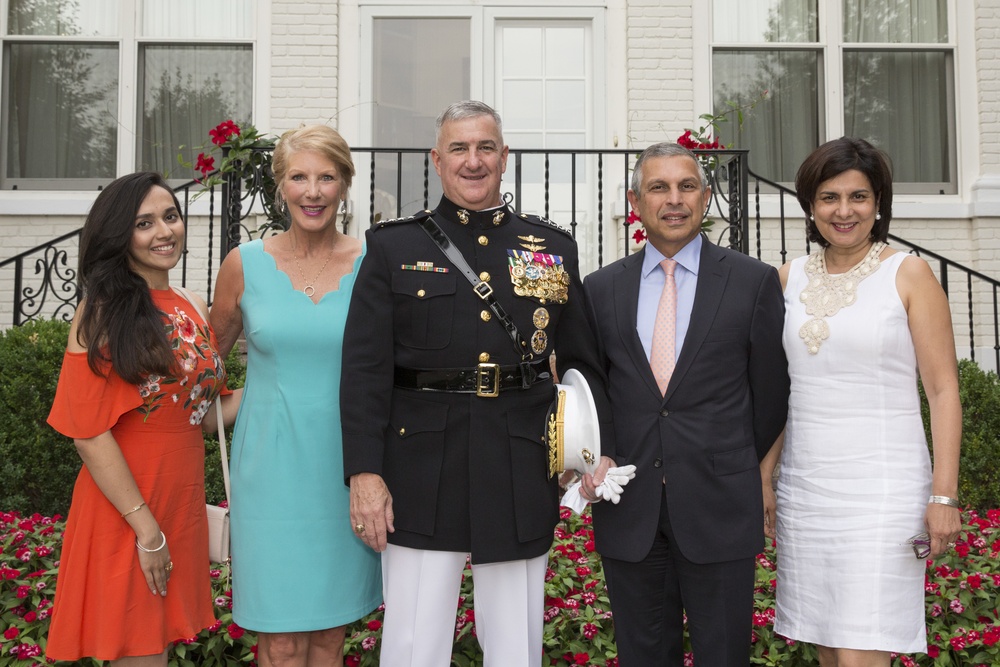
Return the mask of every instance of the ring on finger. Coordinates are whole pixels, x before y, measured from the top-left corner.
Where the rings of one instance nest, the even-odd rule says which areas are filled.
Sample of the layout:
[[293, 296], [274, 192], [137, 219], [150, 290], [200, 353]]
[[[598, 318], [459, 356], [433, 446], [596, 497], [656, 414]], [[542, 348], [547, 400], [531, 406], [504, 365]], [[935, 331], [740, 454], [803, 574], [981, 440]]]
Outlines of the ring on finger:
[[168, 574], [169, 573], [171, 572], [174, 566], [173, 562], [171, 561], [165, 566], [165, 570]]
[[365, 526], [363, 523], [359, 523], [354, 526], [354, 530], [356, 534], [360, 535], [364, 534], [365, 530]]

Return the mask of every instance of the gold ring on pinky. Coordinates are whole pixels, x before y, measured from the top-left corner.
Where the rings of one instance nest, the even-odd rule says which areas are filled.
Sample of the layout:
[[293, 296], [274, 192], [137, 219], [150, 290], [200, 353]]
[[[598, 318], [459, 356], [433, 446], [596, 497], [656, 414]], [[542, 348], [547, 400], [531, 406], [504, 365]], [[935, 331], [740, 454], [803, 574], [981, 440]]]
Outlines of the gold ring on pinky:
[[363, 523], [359, 523], [354, 526], [354, 528], [355, 532], [359, 535], [363, 534], [365, 531], [365, 526]]
[[169, 573], [170, 572], [171, 572], [174, 566], [174, 565], [171, 560], [165, 567], [165, 571]]

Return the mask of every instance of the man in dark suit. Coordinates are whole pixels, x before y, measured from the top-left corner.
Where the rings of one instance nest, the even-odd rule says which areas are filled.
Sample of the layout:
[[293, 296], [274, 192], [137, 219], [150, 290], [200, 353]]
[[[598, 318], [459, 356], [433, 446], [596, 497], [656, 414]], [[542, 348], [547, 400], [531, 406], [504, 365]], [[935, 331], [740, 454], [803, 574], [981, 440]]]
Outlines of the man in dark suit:
[[586, 303], [608, 381], [615, 434], [595, 475], [584, 477], [583, 496], [594, 501], [594, 487], [608, 466], [634, 464], [637, 473], [618, 504], [598, 503], [593, 508], [596, 548], [603, 556], [621, 667], [682, 666], [683, 613], [687, 618], [696, 664], [711, 667], [746, 667], [749, 662], [756, 554], [763, 549], [762, 487], [758, 464], [782, 430], [786, 418], [789, 381], [781, 339], [784, 309], [777, 271], [758, 261], [715, 245], [699, 232], [711, 195], [704, 171], [690, 150], [662, 142], [643, 151], [636, 164], [628, 198], [644, 225], [648, 241], [643, 250], [591, 274], [585, 281]]
[[[514, 213], [501, 199], [501, 179], [508, 155], [497, 112], [479, 101], [452, 104], [438, 119], [438, 136], [432, 157], [445, 194], [436, 210], [380, 224], [366, 234], [367, 253], [359, 269], [345, 331], [342, 382], [344, 469], [351, 486], [351, 519], [358, 537], [382, 555], [386, 612], [380, 663], [389, 667], [447, 667], [450, 663], [460, 582], [467, 558], [471, 556], [475, 593], [477, 635], [488, 667], [541, 666], [545, 570], [558, 514], [558, 481], [548, 475], [548, 453], [543, 441], [546, 414], [554, 394], [548, 358], [555, 349], [561, 372], [572, 365], [598, 383], [596, 349], [585, 315], [575, 242], [567, 232], [535, 216]], [[445, 244], [465, 258], [468, 274], [454, 255], [441, 251], [431, 222], [448, 236]], [[508, 320], [489, 303], [495, 298]]]

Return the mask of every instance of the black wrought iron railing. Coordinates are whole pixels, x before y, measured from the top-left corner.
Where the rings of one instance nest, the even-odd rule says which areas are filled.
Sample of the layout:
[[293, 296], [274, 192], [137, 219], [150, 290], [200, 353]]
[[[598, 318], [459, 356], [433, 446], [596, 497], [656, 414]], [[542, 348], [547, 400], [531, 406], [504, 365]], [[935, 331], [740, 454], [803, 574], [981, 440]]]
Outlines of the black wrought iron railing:
[[[595, 269], [637, 248], [630, 238], [636, 229], [628, 225], [625, 194], [638, 151], [631, 149], [593, 150], [551, 150], [511, 150], [505, 181], [505, 198], [518, 210], [537, 213], [568, 227], [580, 245], [586, 269]], [[273, 206], [273, 182], [268, 151], [254, 151], [238, 172], [228, 173], [221, 187], [205, 189], [195, 180], [176, 188], [188, 230], [188, 243], [175, 279], [211, 300], [214, 277], [226, 252], [240, 243], [284, 228], [285, 222]], [[709, 214], [713, 222], [708, 234], [714, 242], [732, 247], [776, 266], [810, 250], [795, 192], [750, 171], [746, 150], [700, 151], [713, 191]], [[436, 205], [441, 190], [428, 151], [421, 149], [359, 148], [352, 150], [356, 169], [353, 188], [355, 207], [339, 221], [345, 232]], [[0, 261], [0, 327], [20, 324], [38, 318], [71, 318], [79, 299], [75, 266], [80, 229]], [[891, 242], [929, 260], [950, 297], [960, 347], [968, 346], [968, 356], [973, 359], [992, 349], [994, 368], [1000, 368], [1000, 311], [997, 298], [1000, 281], [892, 234]]]

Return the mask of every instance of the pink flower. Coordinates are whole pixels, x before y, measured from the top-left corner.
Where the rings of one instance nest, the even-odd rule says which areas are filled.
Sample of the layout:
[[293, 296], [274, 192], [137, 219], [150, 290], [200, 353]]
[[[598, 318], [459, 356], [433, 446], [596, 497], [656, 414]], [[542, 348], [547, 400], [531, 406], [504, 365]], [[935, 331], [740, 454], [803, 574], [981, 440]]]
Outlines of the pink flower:
[[964, 607], [958, 599], [954, 599], [949, 603], [949, 607], [952, 611], [956, 613], [960, 613], [964, 612]]
[[965, 648], [966, 644], [964, 636], [960, 636], [951, 637], [950, 644], [954, 650], [959, 651], [963, 650]]
[[377, 640], [373, 637], [370, 636], [363, 639], [361, 644], [363, 649], [367, 651], [370, 651], [374, 649], [377, 642]]
[[217, 619], [212, 625], [207, 628], [208, 632], [213, 633], [217, 632], [221, 628], [222, 624], [222, 619]]
[[591, 640], [599, 634], [599, 628], [595, 625], [591, 623], [586, 623], [583, 627], [582, 633], [586, 639]]

